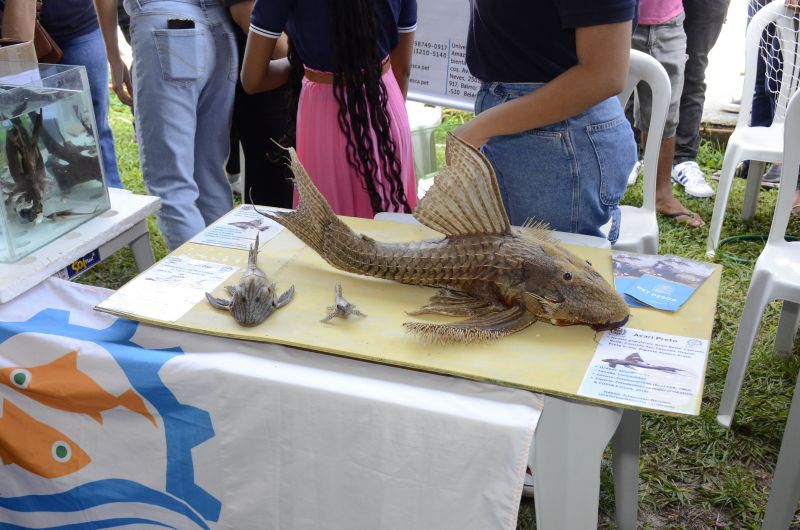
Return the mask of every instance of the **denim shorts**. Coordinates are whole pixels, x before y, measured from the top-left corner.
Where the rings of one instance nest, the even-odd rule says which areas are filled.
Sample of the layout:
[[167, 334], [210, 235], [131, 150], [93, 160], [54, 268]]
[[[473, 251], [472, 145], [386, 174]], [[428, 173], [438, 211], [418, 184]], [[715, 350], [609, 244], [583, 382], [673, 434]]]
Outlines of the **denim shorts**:
[[[670, 138], [675, 136], [679, 117], [679, 110], [684, 81], [684, 69], [687, 58], [686, 49], [687, 41], [683, 26], [685, 14], [681, 13], [662, 24], [654, 25], [639, 25], [634, 31], [632, 38], [632, 48], [646, 53], [656, 59], [665, 69], [670, 80], [671, 94], [668, 113], [664, 129], [663, 138]], [[648, 85], [641, 83], [637, 86], [635, 104], [635, 125], [639, 131], [646, 132], [649, 128], [652, 105], [652, 95]]]
[[[606, 237], [600, 228], [612, 221], [608, 239], [613, 243], [619, 236], [619, 202], [626, 188], [628, 174], [636, 159], [636, 146], [632, 130], [616, 97], [612, 97], [577, 115], [555, 124], [514, 134], [492, 137], [482, 149], [495, 169], [501, 194], [512, 225], [522, 225], [528, 218], [547, 222], [553, 230]], [[541, 87], [543, 83], [495, 83], [482, 83], [476, 102], [476, 114], [505, 102], [525, 95]]]

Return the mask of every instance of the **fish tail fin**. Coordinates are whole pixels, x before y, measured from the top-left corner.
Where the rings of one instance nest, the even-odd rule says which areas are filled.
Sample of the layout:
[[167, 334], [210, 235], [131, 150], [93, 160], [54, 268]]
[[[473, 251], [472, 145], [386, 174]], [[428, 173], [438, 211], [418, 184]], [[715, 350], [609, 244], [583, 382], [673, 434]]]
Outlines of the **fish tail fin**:
[[256, 234], [254, 244], [250, 248], [248, 252], [248, 264], [252, 266], [257, 266], [257, 258], [259, 250], [259, 234]]
[[350, 233], [355, 241], [359, 237], [337, 217], [300, 162], [294, 149], [289, 147], [290, 167], [294, 176], [294, 183], [299, 195], [299, 202], [296, 210], [288, 212], [278, 211], [258, 211], [263, 215], [279, 223], [288, 229], [295, 235], [327, 259], [333, 257], [322, 253], [327, 234], [331, 232]]
[[146, 418], [157, 428], [157, 422], [147, 409], [142, 398], [131, 389], [130, 389], [119, 395], [119, 403], [124, 407], [136, 413], [140, 414]]

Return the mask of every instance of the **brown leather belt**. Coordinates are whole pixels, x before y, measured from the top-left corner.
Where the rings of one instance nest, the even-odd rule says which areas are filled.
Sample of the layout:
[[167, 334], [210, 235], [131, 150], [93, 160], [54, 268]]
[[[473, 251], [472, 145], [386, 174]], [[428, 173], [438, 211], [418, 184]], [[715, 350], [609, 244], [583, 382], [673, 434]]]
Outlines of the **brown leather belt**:
[[[306, 79], [313, 82], [327, 84], [333, 84], [334, 78], [334, 73], [324, 72], [306, 69], [305, 74]], [[388, 59], [382, 63], [381, 72], [382, 75], [389, 71], [391, 64]]]

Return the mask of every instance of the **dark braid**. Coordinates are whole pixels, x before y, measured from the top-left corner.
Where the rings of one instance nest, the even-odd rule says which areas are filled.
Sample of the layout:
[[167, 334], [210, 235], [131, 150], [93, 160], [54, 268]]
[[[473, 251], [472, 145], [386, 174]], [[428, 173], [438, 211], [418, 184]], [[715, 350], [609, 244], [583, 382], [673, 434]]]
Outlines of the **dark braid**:
[[[332, 57], [334, 70], [334, 95], [339, 105], [338, 126], [347, 139], [347, 161], [361, 176], [375, 213], [385, 211], [391, 206], [396, 210], [401, 206], [404, 212], [411, 213], [402, 182], [400, 163], [397, 156], [395, 143], [390, 134], [391, 119], [387, 110], [388, 100], [387, 90], [381, 78], [381, 58], [377, 40], [377, 27], [372, 0], [330, 0], [330, 25]], [[375, 147], [372, 134], [374, 128], [381, 169], [389, 186], [388, 193], [384, 193], [390, 204], [385, 205], [375, 184], [378, 165], [374, 157]]]

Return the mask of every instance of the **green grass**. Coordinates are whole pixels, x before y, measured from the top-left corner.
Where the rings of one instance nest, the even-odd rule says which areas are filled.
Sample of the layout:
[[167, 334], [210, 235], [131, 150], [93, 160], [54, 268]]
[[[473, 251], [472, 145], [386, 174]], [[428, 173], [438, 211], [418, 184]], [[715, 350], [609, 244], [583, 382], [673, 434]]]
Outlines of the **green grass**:
[[[697, 418], [675, 418], [652, 414], [643, 414], [640, 474], [640, 528], [654, 529], [759, 528], [762, 518], [800, 361], [796, 354], [787, 362], [776, 358], [771, 349], [780, 307], [773, 303], [765, 313], [754, 347], [733, 428], [726, 430], [718, 426], [715, 419], [730, 355], [752, 270], [752, 264], [742, 264], [722, 259], [724, 267], [710, 352], [702, 410]], [[126, 187], [137, 192], [145, 191], [138, 167], [138, 157], [128, 109], [114, 100], [111, 111], [111, 122], [116, 136], [120, 167]], [[776, 191], [762, 191], [755, 219], [747, 223], [739, 220], [745, 181], [735, 179], [722, 236], [768, 232]], [[692, 229], [668, 220], [661, 220], [661, 253], [670, 253], [704, 261], [707, 228]], [[130, 251], [123, 250], [82, 276], [80, 282], [115, 288], [130, 280], [137, 273]], [[610, 460], [606, 457], [601, 472], [600, 523], [602, 528], [613, 528], [614, 503]], [[445, 110], [442, 125], [436, 134], [439, 164], [443, 164], [443, 149], [446, 133], [470, 118], [467, 113]], [[698, 160], [708, 174], [720, 170], [724, 147], [704, 142]], [[709, 223], [714, 200], [692, 198], [676, 188], [675, 192], [687, 207], [700, 214]], [[533, 502], [522, 501], [518, 529], [535, 529]], [[151, 219], [151, 241], [158, 260], [167, 254], [167, 247]], [[622, 202], [628, 204], [641, 204], [641, 180], [629, 190]], [[749, 243], [729, 248], [740, 255], [757, 256], [761, 245]], [[800, 220], [794, 217], [788, 230], [791, 234], [800, 235]], [[795, 517], [793, 528], [800, 528], [800, 518]], [[794, 354], [800, 353], [797, 343]]]

